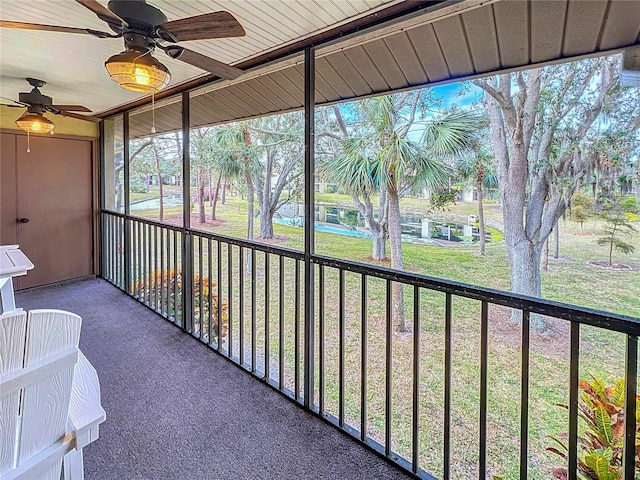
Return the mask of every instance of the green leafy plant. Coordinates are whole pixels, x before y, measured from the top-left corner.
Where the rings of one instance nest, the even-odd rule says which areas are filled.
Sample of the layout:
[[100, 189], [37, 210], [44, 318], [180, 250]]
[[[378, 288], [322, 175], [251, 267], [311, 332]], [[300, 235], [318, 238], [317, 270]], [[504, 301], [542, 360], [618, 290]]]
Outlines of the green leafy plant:
[[633, 253], [635, 249], [634, 246], [624, 241], [624, 237], [631, 235], [636, 229], [629, 221], [621, 210], [617, 209], [610, 212], [604, 213], [602, 216], [606, 223], [603, 231], [604, 235], [596, 240], [597, 244], [601, 246], [607, 246], [609, 249], [609, 265], [612, 266], [612, 254], [614, 249], [622, 253], [627, 254]]
[[[580, 380], [579, 385], [582, 392], [579, 402], [579, 416], [581, 420], [582, 432], [578, 439], [578, 476], [584, 480], [617, 480], [622, 479], [623, 469], [622, 465], [624, 441], [624, 427], [625, 383], [622, 378], [613, 387], [607, 387], [602, 380], [595, 378], [590, 382]], [[546, 449], [566, 460], [568, 459], [567, 432], [555, 437], [551, 437], [555, 445]], [[638, 395], [638, 408], [635, 413], [637, 422], [635, 470], [640, 471], [640, 395]], [[568, 470], [564, 467], [552, 469], [554, 478], [564, 480], [568, 478]], [[563, 408], [568, 409], [568, 405], [558, 405]]]
[[[209, 315], [211, 315], [211, 334], [214, 340], [217, 340], [219, 311], [221, 313], [220, 334], [223, 344], [228, 330], [229, 319], [227, 302], [222, 302], [218, 309], [217, 285], [215, 281], [211, 281], [205, 276], [194, 275], [193, 282], [193, 316], [195, 333], [199, 334], [201, 338], [209, 339]], [[180, 269], [165, 271], [157, 270], [148, 277], [132, 285], [132, 291], [137, 292], [143, 298], [150, 298], [155, 295], [167, 295], [164, 299], [171, 308], [173, 314], [178, 322], [182, 319], [183, 287], [183, 276]], [[201, 312], [203, 321], [201, 326], [199, 321]]]
[[584, 233], [583, 226], [584, 222], [590, 218], [590, 212], [585, 207], [581, 206], [575, 206], [571, 213], [571, 220], [580, 224], [580, 233], [582, 234]]

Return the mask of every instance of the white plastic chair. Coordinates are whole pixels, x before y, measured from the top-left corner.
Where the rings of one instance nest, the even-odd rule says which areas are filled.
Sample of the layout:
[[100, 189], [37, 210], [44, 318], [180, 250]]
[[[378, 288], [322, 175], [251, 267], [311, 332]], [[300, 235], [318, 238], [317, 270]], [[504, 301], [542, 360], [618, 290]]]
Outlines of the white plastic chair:
[[0, 479], [5, 480], [21, 479], [59, 480], [63, 461], [66, 480], [83, 479], [82, 448], [98, 437], [98, 427], [106, 418], [100, 403], [99, 385], [96, 372], [78, 348], [82, 320], [78, 315], [58, 310], [34, 310], [28, 313], [19, 312], [0, 315]]

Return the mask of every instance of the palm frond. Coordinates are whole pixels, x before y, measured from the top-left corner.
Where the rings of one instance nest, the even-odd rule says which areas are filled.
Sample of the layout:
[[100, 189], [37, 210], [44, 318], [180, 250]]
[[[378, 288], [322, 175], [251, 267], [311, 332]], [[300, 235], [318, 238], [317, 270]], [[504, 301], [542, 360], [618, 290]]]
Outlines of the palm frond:
[[477, 133], [483, 127], [483, 120], [481, 116], [474, 112], [466, 110], [456, 109], [448, 112], [425, 123], [421, 141], [427, 149], [437, 156], [444, 156], [448, 157], [458, 155], [467, 150], [472, 150], [478, 147]]

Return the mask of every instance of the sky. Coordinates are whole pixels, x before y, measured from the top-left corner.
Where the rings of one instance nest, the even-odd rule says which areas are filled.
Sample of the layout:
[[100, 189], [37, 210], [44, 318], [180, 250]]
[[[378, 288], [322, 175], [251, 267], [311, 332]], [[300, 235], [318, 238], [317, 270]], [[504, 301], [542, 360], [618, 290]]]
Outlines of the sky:
[[464, 83], [456, 83], [432, 87], [432, 90], [437, 98], [441, 100], [443, 109], [453, 106], [460, 108], [469, 107], [481, 99], [482, 95], [481, 90], [465, 81]]

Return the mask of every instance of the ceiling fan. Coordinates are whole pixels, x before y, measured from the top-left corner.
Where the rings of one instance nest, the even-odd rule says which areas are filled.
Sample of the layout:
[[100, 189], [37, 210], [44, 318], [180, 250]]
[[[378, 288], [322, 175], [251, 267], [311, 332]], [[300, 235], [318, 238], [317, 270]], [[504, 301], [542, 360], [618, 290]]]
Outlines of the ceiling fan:
[[172, 21], [168, 21], [164, 13], [144, 0], [110, 0], [106, 8], [96, 0], [75, 0], [80, 4], [93, 12], [110, 27], [113, 33], [84, 28], [58, 26], [0, 20], [0, 27], [93, 35], [99, 38], [124, 38], [125, 51], [110, 57], [104, 64], [110, 76], [124, 88], [147, 93], [155, 93], [168, 85], [170, 74], [169, 70], [151, 55], [156, 47], [164, 51], [169, 57], [182, 61], [225, 79], [235, 79], [241, 74], [242, 70], [196, 52], [174, 44], [185, 41], [244, 36], [246, 32], [233, 15], [225, 11], [213, 12]]
[[92, 112], [88, 108], [81, 105], [69, 105], [53, 104], [53, 99], [50, 97], [41, 93], [40, 88], [44, 86], [46, 82], [33, 78], [25, 78], [33, 88], [30, 92], [20, 92], [18, 96], [18, 100], [4, 99], [13, 103], [4, 105], [11, 107], [23, 108], [26, 107], [26, 112], [15, 122], [19, 127], [29, 133], [50, 133], [54, 127], [53, 123], [43, 115], [48, 112], [59, 115], [97, 122], [102, 120], [97, 117], [81, 115], [73, 112]]

